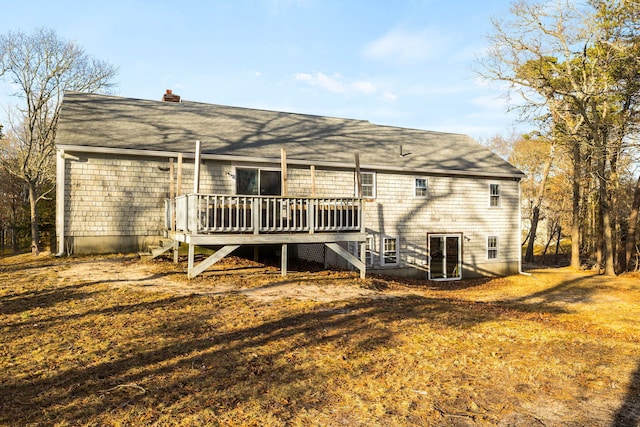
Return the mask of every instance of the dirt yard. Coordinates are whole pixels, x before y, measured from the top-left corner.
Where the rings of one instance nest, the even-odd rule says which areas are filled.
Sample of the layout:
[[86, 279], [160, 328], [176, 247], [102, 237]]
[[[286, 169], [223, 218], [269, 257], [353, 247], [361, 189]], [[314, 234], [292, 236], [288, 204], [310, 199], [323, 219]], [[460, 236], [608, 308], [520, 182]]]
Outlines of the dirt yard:
[[318, 271], [311, 266], [298, 266], [284, 279], [276, 268], [231, 257], [193, 281], [186, 280], [185, 264], [161, 260], [144, 263], [131, 256], [76, 258], [24, 255], [0, 258], [0, 424], [10, 426], [36, 425], [261, 426], [640, 426], [640, 275], [610, 278], [564, 269], [533, 269], [530, 276], [450, 282], [396, 281], [381, 276], [360, 280], [354, 273]]

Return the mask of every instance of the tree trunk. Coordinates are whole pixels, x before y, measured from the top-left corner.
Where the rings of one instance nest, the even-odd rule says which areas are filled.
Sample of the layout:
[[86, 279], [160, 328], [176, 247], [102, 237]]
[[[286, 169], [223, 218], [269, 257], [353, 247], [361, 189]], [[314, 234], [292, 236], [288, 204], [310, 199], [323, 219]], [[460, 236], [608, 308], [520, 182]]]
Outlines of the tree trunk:
[[594, 237], [595, 259], [595, 263], [597, 267], [598, 274], [602, 274], [603, 264], [603, 255], [604, 251], [603, 246], [603, 227], [601, 211], [600, 206], [598, 205], [596, 221]]
[[532, 263], [534, 262], [534, 245], [537, 232], [537, 227], [539, 219], [539, 206], [537, 205], [533, 207], [531, 224], [531, 228], [529, 234], [529, 239], [525, 256], [525, 261]]
[[572, 197], [572, 214], [571, 237], [571, 267], [575, 269], [580, 269], [580, 224], [581, 220], [580, 213], [580, 176], [581, 158], [580, 145], [575, 143], [572, 150], [573, 158]]
[[635, 188], [631, 210], [629, 215], [628, 224], [628, 229], [625, 247], [625, 255], [623, 260], [621, 261], [624, 272], [630, 267], [630, 261], [636, 245], [638, 237], [638, 219], [640, 208], [640, 177], [639, 175]]
[[12, 223], [11, 234], [11, 238], [12, 250], [14, 254], [18, 253], [19, 249], [18, 232], [18, 227], [16, 223]]
[[559, 227], [559, 223], [554, 223], [552, 227], [552, 229], [551, 233], [548, 238], [548, 240], [543, 251], [542, 256], [542, 261], [543, 265], [546, 265], [546, 255], [548, 251], [550, 245]]
[[600, 148], [600, 158], [598, 164], [599, 174], [598, 172], [599, 190], [599, 207], [602, 227], [601, 231], [604, 263], [604, 274], [608, 276], [615, 276], [614, 252], [610, 205], [607, 188], [608, 182], [604, 159], [604, 148]]
[[537, 230], [537, 227], [539, 219], [539, 213], [546, 187], [546, 183], [554, 158], [555, 145], [552, 142], [549, 147], [549, 154], [546, 160], [538, 190], [533, 211], [530, 238], [525, 257], [525, 261], [529, 262], [533, 262], [534, 258], [534, 247]]
[[606, 201], [604, 206], [602, 206], [603, 212], [603, 228], [604, 258], [605, 263], [604, 268], [604, 274], [608, 276], [615, 276], [616, 274], [615, 270], [613, 236], [613, 231], [610, 216], [610, 211], [608, 203]]
[[562, 228], [559, 224], [557, 227], [557, 239], [556, 244], [554, 261], [554, 265], [558, 265], [558, 257], [559, 249], [561, 242], [561, 236]]
[[521, 245], [522, 246], [524, 246], [528, 241], [531, 234], [531, 230], [530, 229], [526, 236], [524, 240]]
[[37, 202], [36, 185], [32, 182], [28, 182], [28, 188], [30, 208], [31, 240], [31, 250], [33, 255], [39, 255], [40, 251], [39, 234], [39, 220], [37, 206]]

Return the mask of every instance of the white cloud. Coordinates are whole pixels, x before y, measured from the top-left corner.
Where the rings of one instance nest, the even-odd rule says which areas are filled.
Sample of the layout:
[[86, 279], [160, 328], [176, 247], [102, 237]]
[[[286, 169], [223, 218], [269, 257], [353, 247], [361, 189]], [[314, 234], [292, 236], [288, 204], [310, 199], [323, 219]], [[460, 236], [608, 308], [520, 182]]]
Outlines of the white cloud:
[[384, 91], [382, 94], [381, 99], [388, 102], [395, 102], [398, 98], [399, 97], [395, 94], [388, 91]]
[[[374, 83], [366, 80], [362, 80], [350, 81], [344, 78], [341, 74], [337, 73], [330, 75], [321, 72], [317, 72], [312, 74], [306, 73], [297, 73], [294, 76], [297, 81], [335, 93], [346, 95], [375, 95], [379, 93], [379, 90]], [[382, 94], [382, 99], [389, 100], [395, 100], [395, 95], [387, 91]]]
[[363, 50], [363, 55], [368, 58], [378, 60], [383, 60], [405, 65], [425, 62], [434, 59], [438, 58], [449, 44], [439, 31], [430, 28], [417, 31], [411, 31], [404, 29], [395, 29], [368, 44]]
[[338, 93], [346, 93], [346, 85], [340, 81], [340, 75], [336, 74], [329, 76], [321, 72], [316, 72], [315, 74], [303, 73], [299, 73], [295, 74], [296, 80], [307, 83], [312, 86], [319, 87], [328, 91]]
[[363, 81], [357, 81], [355, 82], [354, 82], [350, 85], [353, 90], [364, 94], [372, 94], [376, 92], [376, 88], [375, 87], [371, 82]]

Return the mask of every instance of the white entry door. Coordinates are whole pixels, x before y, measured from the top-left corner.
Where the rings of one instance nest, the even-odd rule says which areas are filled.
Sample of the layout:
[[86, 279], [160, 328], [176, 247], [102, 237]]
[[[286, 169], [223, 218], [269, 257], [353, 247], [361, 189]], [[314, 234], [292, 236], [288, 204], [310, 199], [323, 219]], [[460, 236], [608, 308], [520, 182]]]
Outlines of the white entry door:
[[450, 234], [428, 234], [428, 241], [429, 263], [429, 280], [457, 280], [461, 279], [462, 250], [461, 246], [462, 236], [459, 232]]

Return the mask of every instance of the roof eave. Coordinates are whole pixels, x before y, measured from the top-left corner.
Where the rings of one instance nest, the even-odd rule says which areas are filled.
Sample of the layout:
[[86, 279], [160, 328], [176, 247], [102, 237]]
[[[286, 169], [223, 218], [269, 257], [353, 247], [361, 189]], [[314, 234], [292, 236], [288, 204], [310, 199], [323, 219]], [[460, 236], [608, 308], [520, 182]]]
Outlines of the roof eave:
[[[452, 176], [520, 180], [526, 175], [521, 172], [492, 172], [448, 169], [403, 167], [374, 164], [361, 164], [359, 168], [377, 171], [408, 173], [431, 175]], [[185, 159], [195, 159], [195, 153], [182, 153], [173, 151], [151, 150], [74, 145], [62, 144], [56, 144], [57, 149], [69, 153], [82, 153], [137, 156], [176, 158], [181, 154]], [[201, 158], [208, 160], [272, 164], [281, 162], [280, 158], [211, 154], [202, 153]], [[287, 158], [288, 165], [325, 167], [329, 168], [352, 169], [356, 163], [300, 160]]]

